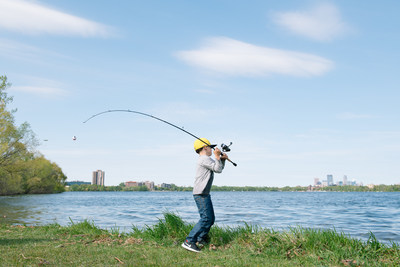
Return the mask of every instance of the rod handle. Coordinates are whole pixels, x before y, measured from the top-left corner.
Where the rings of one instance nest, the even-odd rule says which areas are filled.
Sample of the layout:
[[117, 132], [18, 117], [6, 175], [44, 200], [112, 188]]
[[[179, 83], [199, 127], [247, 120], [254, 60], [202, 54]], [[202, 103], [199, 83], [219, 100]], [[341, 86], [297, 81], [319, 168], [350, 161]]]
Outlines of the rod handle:
[[[228, 158], [227, 160], [230, 162], [236, 167], [238, 165], [236, 163], [232, 161]], [[223, 155], [222, 151], [221, 153], [221, 157]]]
[[237, 164], [229, 159], [227, 160], [232, 163], [236, 168]]

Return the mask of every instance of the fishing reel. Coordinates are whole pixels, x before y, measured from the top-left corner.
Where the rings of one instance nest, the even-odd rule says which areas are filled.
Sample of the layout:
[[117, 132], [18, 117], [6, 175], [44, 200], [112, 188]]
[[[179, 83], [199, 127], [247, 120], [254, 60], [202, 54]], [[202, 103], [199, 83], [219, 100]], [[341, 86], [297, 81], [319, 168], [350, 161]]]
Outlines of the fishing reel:
[[[231, 141], [229, 145], [225, 145], [224, 143], [221, 144], [221, 148], [223, 152], [229, 152], [231, 151], [230, 147], [232, 144], [232, 143]], [[236, 168], [237, 164], [232, 161], [228, 158], [228, 161], [232, 163]], [[222, 156], [222, 153], [221, 154]]]
[[231, 151], [230, 147], [232, 144], [232, 143], [231, 141], [229, 145], [227, 145], [223, 143], [221, 145], [222, 151], [225, 152], [230, 152]]

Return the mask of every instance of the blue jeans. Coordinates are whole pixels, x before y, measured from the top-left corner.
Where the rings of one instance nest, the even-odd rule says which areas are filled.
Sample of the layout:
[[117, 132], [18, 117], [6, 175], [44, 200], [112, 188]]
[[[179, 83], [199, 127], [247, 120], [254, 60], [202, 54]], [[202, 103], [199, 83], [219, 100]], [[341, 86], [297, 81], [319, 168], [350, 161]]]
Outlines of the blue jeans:
[[215, 223], [215, 218], [213, 206], [210, 195], [193, 195], [200, 215], [200, 219], [196, 225], [193, 228], [189, 234], [186, 239], [190, 242], [193, 243], [199, 242], [204, 239], [210, 230], [211, 226]]

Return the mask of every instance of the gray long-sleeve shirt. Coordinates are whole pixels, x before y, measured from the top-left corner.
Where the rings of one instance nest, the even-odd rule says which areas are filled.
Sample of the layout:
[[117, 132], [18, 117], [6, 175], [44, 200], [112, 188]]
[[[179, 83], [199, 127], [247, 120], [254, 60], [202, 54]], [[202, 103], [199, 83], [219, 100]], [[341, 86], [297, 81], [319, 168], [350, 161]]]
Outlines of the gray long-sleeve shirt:
[[214, 172], [217, 173], [221, 173], [224, 168], [224, 161], [218, 160], [214, 160], [210, 157], [205, 155], [200, 155], [197, 164], [197, 169], [196, 174], [193, 191], [193, 195], [202, 194], [209, 194], [213, 181], [214, 176]]

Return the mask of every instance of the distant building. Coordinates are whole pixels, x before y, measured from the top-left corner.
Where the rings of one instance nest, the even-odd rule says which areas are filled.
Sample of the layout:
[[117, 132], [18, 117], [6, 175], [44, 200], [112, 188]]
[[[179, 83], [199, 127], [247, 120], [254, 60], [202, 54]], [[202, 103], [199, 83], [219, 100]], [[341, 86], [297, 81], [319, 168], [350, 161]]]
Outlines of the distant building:
[[146, 186], [150, 191], [154, 190], [154, 182], [150, 181], [143, 182], [129, 181], [127, 182], [125, 182], [125, 186], [128, 187], [133, 187]]
[[342, 186], [346, 185], [351, 186], [363, 186], [363, 184], [362, 182], [356, 183], [358, 182], [354, 179], [350, 181], [346, 175], [343, 176], [343, 181], [336, 181], [336, 183], [333, 182], [333, 175], [329, 174], [328, 173], [327, 178], [328, 179], [320, 181], [319, 178], [314, 178], [314, 187], [318, 187], [335, 186]]
[[152, 190], [150, 191], [154, 190], [154, 182], [153, 182], [148, 181], [144, 182], [145, 186], [150, 190]]
[[334, 184], [333, 181], [333, 175], [328, 174], [327, 177], [327, 184], [328, 186], [332, 186]]
[[160, 188], [165, 188], [169, 189], [172, 188], [172, 184], [162, 183], [160, 186]]
[[100, 170], [96, 170], [98, 171], [93, 171], [92, 182], [93, 185], [97, 185], [104, 186], [105, 178], [105, 172]]
[[347, 185], [348, 184], [347, 180], [347, 176], [345, 174], [343, 177], [343, 185]]
[[135, 181], [127, 181], [129, 182], [125, 182], [125, 186], [128, 187], [134, 187], [138, 186], [138, 183]]

